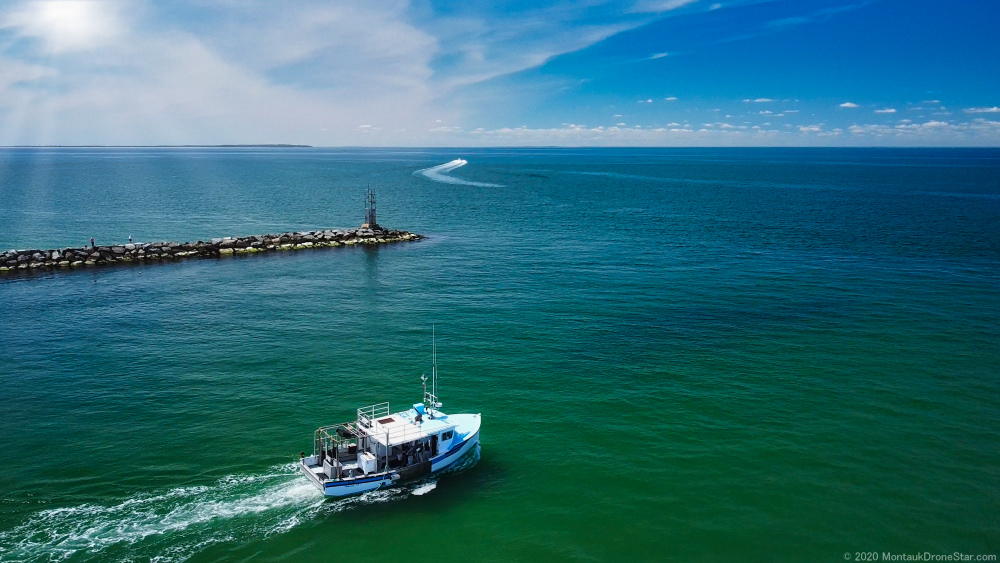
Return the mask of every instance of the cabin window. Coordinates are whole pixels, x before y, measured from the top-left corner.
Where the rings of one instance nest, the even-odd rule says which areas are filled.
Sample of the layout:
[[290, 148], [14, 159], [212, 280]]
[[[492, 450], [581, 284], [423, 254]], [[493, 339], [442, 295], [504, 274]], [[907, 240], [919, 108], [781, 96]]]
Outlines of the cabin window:
[[442, 433], [441, 438], [444, 442], [445, 441], [452, 439], [453, 435], [453, 431], [449, 431]]

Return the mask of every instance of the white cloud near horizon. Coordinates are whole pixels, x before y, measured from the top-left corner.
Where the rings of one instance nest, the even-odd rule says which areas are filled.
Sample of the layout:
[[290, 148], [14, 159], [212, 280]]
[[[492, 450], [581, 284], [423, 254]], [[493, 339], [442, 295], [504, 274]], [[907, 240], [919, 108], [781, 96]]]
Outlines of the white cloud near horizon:
[[851, 102], [847, 102], [840, 104], [839, 107], [846, 108], [856, 108], [860, 107], [856, 104]]

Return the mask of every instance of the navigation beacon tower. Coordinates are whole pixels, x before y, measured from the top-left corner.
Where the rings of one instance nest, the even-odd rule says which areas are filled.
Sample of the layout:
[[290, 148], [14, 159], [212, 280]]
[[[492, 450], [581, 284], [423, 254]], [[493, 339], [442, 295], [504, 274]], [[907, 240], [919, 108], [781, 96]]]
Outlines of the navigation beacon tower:
[[365, 208], [365, 221], [361, 228], [368, 228], [374, 230], [379, 230], [380, 228], [377, 223], [375, 190], [370, 187], [366, 189]]

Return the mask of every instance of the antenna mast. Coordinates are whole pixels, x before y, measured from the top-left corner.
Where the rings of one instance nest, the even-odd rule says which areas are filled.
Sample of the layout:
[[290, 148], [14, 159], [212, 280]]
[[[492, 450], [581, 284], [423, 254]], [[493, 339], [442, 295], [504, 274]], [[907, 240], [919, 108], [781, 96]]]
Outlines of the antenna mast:
[[432, 323], [432, 393], [436, 399], [436, 389], [437, 373], [436, 350], [436, 327]]
[[[437, 366], [436, 343], [436, 327], [432, 324], [432, 363], [431, 392], [428, 393], [426, 389], [426, 377], [422, 376], [424, 388], [424, 403], [431, 409], [439, 409], [443, 404], [438, 400], [436, 387], [437, 379]], [[435, 418], [432, 413], [430, 418]]]

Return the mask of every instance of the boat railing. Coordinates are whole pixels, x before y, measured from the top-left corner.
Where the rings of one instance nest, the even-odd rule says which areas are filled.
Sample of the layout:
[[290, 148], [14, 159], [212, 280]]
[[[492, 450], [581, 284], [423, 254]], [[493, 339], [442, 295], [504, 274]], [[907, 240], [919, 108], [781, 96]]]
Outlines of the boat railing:
[[318, 428], [315, 433], [313, 454], [316, 455], [323, 451], [339, 450], [343, 446], [359, 438], [360, 436], [355, 422], [351, 421], [322, 427]]
[[390, 415], [389, 402], [385, 402], [357, 409], [357, 421], [359, 425], [363, 425], [370, 428], [373, 422], [379, 418], [386, 417]]

